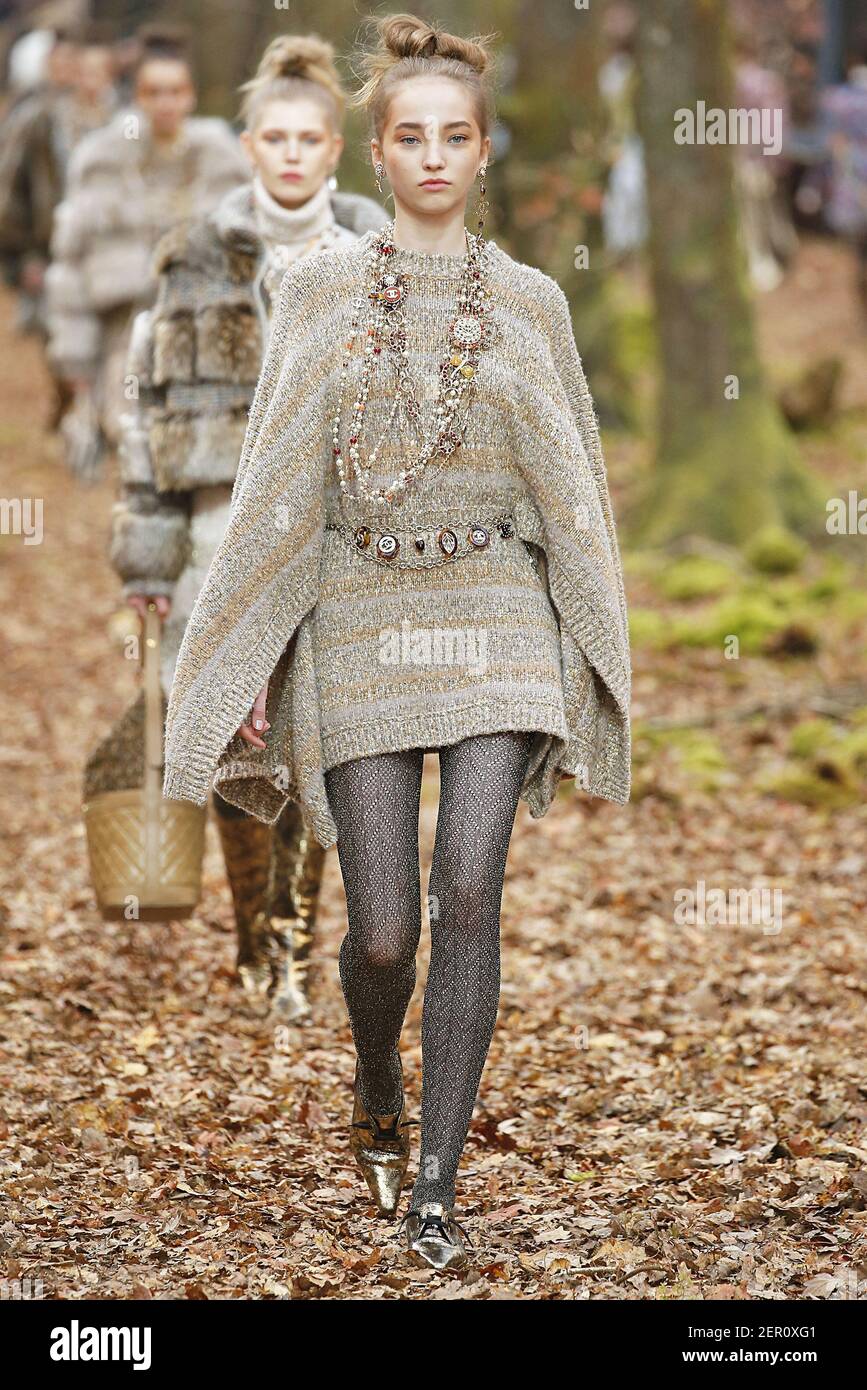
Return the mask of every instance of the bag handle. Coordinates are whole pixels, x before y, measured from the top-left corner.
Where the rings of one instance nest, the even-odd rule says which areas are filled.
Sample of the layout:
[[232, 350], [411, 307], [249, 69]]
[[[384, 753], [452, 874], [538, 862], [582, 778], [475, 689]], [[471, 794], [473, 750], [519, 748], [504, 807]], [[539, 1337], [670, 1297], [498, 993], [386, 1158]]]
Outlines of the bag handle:
[[143, 630], [143, 654], [142, 659], [145, 708], [144, 735], [144, 805], [145, 855], [144, 876], [146, 885], [158, 884], [160, 876], [160, 842], [163, 771], [163, 737], [162, 692], [160, 676], [160, 654], [161, 620], [154, 602], [148, 601]]

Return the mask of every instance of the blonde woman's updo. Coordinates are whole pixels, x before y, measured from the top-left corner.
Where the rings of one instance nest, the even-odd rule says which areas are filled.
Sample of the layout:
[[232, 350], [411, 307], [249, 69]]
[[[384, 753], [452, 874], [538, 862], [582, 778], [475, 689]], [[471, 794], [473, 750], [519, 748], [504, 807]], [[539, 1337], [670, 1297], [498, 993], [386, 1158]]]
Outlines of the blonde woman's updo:
[[275, 100], [290, 100], [304, 97], [318, 101], [324, 108], [333, 127], [338, 130], [342, 123], [346, 98], [334, 60], [334, 47], [316, 35], [280, 36], [271, 41], [261, 59], [255, 76], [239, 89], [244, 95], [240, 113], [246, 129], [254, 131], [266, 105]]
[[470, 91], [477, 121], [483, 138], [489, 134], [494, 120], [494, 103], [490, 77], [491, 59], [487, 46], [491, 41], [491, 35], [466, 39], [434, 27], [415, 16], [404, 13], [383, 17], [374, 23], [379, 38], [376, 46], [360, 54], [359, 66], [367, 79], [352, 100], [351, 105], [368, 109], [373, 134], [381, 139], [391, 99], [400, 83], [413, 77], [445, 76], [461, 82]]

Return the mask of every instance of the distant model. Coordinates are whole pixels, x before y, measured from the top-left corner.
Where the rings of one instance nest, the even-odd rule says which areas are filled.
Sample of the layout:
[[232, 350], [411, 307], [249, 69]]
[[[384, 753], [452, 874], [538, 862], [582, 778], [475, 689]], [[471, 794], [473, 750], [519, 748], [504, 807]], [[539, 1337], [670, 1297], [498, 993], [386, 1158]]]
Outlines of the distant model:
[[249, 170], [239, 142], [223, 120], [191, 117], [196, 98], [191, 68], [178, 39], [160, 32], [146, 31], [136, 72], [134, 108], [118, 113], [108, 126], [84, 138], [71, 158], [66, 195], [57, 212], [46, 281], [50, 355], [58, 374], [69, 380], [77, 395], [92, 403], [104, 442], [113, 449], [119, 441], [119, 417], [130, 401], [123, 374], [133, 312], [150, 302], [155, 288], [151, 262], [156, 243], [165, 232], [184, 219], [210, 211], [230, 189], [248, 180]]

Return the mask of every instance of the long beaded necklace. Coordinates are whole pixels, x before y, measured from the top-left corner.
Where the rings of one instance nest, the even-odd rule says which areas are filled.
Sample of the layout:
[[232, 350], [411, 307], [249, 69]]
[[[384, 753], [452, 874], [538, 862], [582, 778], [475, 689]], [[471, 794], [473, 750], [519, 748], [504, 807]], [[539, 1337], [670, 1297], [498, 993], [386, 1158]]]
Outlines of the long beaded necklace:
[[[479, 352], [490, 344], [492, 333], [486, 280], [487, 248], [483, 238], [466, 232], [467, 248], [461, 271], [456, 310], [449, 328], [450, 348], [439, 367], [439, 380], [432, 430], [426, 434], [422, 427], [420, 403], [410, 380], [404, 307], [412, 276], [388, 270], [389, 259], [396, 251], [393, 221], [382, 229], [373, 243], [372, 286], [362, 294], [355, 308], [341, 371], [338, 405], [332, 423], [333, 452], [342, 493], [353, 500], [359, 495], [349, 492], [350, 475], [355, 474], [361, 495], [374, 506], [387, 506], [404, 492], [408, 483], [421, 475], [431, 458], [451, 455], [463, 442], [466, 423], [459, 420], [459, 409], [474, 380]], [[368, 483], [383, 443], [402, 405], [422, 442], [415, 462], [396, 477], [387, 488], [371, 488]], [[373, 374], [385, 345], [395, 366], [397, 381], [394, 401], [385, 425], [365, 463], [361, 459], [360, 444]], [[373, 309], [364, 331], [361, 376], [348, 427], [349, 476], [339, 435], [351, 355], [359, 333], [366, 300]]]

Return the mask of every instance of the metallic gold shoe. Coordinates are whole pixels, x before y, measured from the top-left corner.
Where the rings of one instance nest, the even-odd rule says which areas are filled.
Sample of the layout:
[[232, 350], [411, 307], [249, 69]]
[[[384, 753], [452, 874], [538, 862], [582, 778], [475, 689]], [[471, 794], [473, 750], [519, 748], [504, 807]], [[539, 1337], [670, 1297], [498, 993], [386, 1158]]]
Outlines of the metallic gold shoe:
[[401, 1227], [405, 1226], [406, 1250], [411, 1262], [440, 1270], [464, 1268], [468, 1262], [467, 1247], [472, 1248], [468, 1235], [454, 1217], [453, 1210], [438, 1203], [424, 1203], [420, 1207], [411, 1209], [401, 1223]]
[[374, 1114], [368, 1112], [361, 1098], [356, 1067], [354, 1086], [354, 1103], [350, 1136], [350, 1146], [380, 1214], [391, 1215], [396, 1211], [410, 1156], [409, 1126], [419, 1122], [405, 1120], [405, 1105], [402, 1101], [400, 1113]]

